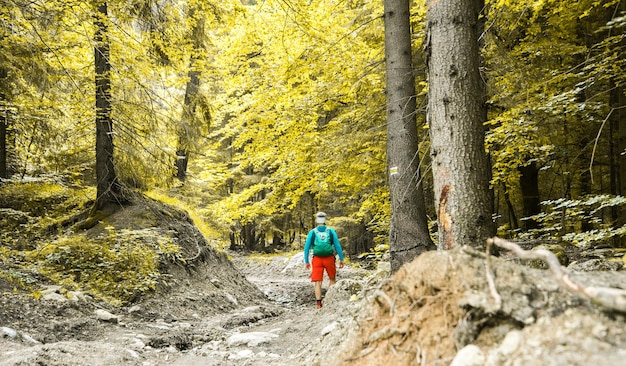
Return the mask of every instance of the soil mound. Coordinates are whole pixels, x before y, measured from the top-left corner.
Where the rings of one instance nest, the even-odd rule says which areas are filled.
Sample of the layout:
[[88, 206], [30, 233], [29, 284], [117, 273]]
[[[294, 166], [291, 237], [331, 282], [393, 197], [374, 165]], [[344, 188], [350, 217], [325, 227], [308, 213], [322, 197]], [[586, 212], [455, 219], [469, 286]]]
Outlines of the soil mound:
[[[320, 357], [320, 365], [337, 364], [340, 358], [342, 365], [509, 365], [621, 365], [626, 355], [626, 337], [623, 314], [608, 312], [586, 300], [561, 288], [548, 271], [533, 269], [495, 258], [492, 262], [496, 288], [502, 299], [501, 306], [497, 306], [489, 290], [486, 277], [484, 254], [470, 250], [460, 250], [449, 252], [427, 252], [403, 267], [377, 290], [372, 291], [352, 334], [346, 336], [339, 352], [331, 352], [329, 357]], [[579, 283], [619, 288], [626, 288], [626, 272], [596, 272], [592, 273], [573, 273], [571, 277]]]
[[[154, 292], [139, 296], [132, 302], [119, 306], [95, 299], [86, 292], [52, 283], [34, 270], [27, 270], [11, 259], [0, 256], [0, 270], [6, 275], [0, 277], [0, 351], [18, 352], [20, 348], [31, 346], [49, 350], [27, 359], [19, 358], [8, 364], [54, 364], [51, 343], [61, 345], [65, 342], [91, 342], [100, 340], [121, 322], [149, 322], [169, 324], [200, 319], [265, 302], [267, 297], [237, 270], [224, 252], [219, 251], [209, 244], [186, 212], [140, 195], [134, 195], [131, 202], [85, 231], [76, 233], [91, 237], [124, 232], [126, 237], [141, 238], [148, 241], [156, 238], [180, 247], [180, 254], [175, 258], [161, 258], [159, 267], [160, 279]], [[30, 237], [38, 237], [31, 232], [39, 221], [52, 219], [44, 214], [52, 209], [43, 204], [38, 210], [28, 210]], [[76, 227], [62, 226], [52, 231], [47, 227], [39, 236], [40, 240], [49, 240], [62, 231], [72, 232]], [[94, 315], [99, 309], [114, 315], [113, 323]], [[23, 284], [28, 284], [26, 289], [15, 286], [16, 278]], [[80, 364], [80, 360], [68, 360], [66, 364]], [[18, 225], [16, 231], [10, 234], [15, 237], [20, 236]], [[37, 247], [37, 242], [31, 242], [30, 247]], [[65, 220], [70, 226], [74, 220]], [[110, 241], [121, 239], [111, 236]], [[59, 205], [55, 200], [51, 205]]]

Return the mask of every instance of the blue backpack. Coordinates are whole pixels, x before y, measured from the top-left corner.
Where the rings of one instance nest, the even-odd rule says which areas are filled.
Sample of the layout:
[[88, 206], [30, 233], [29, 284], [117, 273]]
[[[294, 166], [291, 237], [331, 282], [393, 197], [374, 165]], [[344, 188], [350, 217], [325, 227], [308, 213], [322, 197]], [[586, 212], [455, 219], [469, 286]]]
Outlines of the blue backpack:
[[334, 246], [332, 240], [332, 234], [331, 230], [327, 228], [325, 231], [321, 232], [316, 229], [313, 230], [314, 234], [313, 243], [313, 255], [322, 257], [334, 255]]

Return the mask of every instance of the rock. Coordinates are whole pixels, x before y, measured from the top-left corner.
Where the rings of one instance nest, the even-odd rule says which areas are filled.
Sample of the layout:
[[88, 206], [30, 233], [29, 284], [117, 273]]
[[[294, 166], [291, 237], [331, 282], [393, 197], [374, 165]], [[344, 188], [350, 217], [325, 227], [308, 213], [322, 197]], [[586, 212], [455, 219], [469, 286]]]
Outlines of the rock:
[[522, 332], [517, 330], [513, 330], [506, 335], [500, 346], [497, 350], [503, 355], [505, 356], [513, 354], [522, 345], [523, 341], [523, 337]]
[[128, 313], [130, 314], [142, 312], [142, 307], [138, 305], [134, 305], [128, 309]]
[[50, 292], [52, 293], [47, 293], [42, 296], [42, 299], [47, 300], [62, 302], [64, 302], [68, 300], [69, 299], [65, 296], [55, 292]]
[[484, 365], [485, 361], [485, 356], [482, 351], [478, 346], [472, 345], [468, 345], [459, 351], [454, 358], [450, 366], [480, 366]]
[[52, 285], [45, 287], [41, 292], [42, 295], [45, 295], [53, 293], [59, 293], [62, 287], [63, 286], [55, 285]]
[[39, 344], [42, 343], [38, 341], [29, 335], [27, 334], [22, 334], [21, 336], [22, 340], [28, 343], [35, 344]]
[[3, 337], [16, 338], [17, 338], [18, 334], [17, 331], [16, 331], [11, 328], [5, 327], [1, 327], [3, 328], [0, 328]]
[[117, 324], [119, 321], [119, 317], [108, 312], [108, 311], [101, 309], [96, 309], [95, 312], [97, 319], [104, 322], [108, 322]]
[[391, 265], [390, 262], [382, 261], [377, 263], [377, 272], [383, 272], [390, 273], [391, 269]]
[[236, 298], [231, 294], [227, 292], [224, 292], [225, 297], [230, 301], [233, 305], [238, 306], [239, 304]]
[[230, 360], [237, 360], [250, 358], [254, 356], [254, 352], [250, 350], [243, 350], [231, 355], [227, 358]]
[[333, 322], [321, 330], [321, 335], [324, 336], [330, 333], [338, 327], [339, 323], [337, 322]]
[[304, 266], [304, 253], [302, 252], [298, 252], [298, 253], [292, 256], [288, 261], [286, 265], [281, 271], [283, 273], [287, 272], [289, 270], [293, 269], [297, 269], [301, 270]]
[[579, 263], [575, 262], [568, 266], [568, 269], [579, 272], [609, 271], [617, 271], [622, 269], [623, 265], [621, 262], [602, 259], [592, 259], [587, 261]]
[[235, 334], [231, 336], [227, 339], [227, 345], [232, 346], [242, 345], [244, 344], [248, 346], [253, 347], [257, 346], [263, 343], [268, 343], [275, 339], [279, 337], [279, 335], [273, 333], [267, 332], [250, 332], [248, 333], [243, 333]]

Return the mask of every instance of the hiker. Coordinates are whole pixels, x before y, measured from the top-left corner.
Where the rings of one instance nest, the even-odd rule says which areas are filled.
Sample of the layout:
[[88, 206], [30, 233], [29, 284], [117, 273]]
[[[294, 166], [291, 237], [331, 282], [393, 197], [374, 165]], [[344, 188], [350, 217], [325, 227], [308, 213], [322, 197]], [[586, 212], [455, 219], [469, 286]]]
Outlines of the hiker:
[[[338, 267], [343, 268], [344, 264], [344, 257], [337, 234], [334, 229], [326, 227], [326, 215], [323, 211], [316, 214], [316, 221], [317, 227], [311, 230], [308, 234], [304, 249], [304, 261], [306, 269], [311, 271], [311, 281], [314, 282], [314, 289], [317, 307], [322, 308], [322, 285], [324, 269], [329, 277], [329, 286], [335, 285], [336, 269], [336, 256], [338, 253], [340, 262]], [[309, 264], [309, 253], [312, 247], [314, 256]]]

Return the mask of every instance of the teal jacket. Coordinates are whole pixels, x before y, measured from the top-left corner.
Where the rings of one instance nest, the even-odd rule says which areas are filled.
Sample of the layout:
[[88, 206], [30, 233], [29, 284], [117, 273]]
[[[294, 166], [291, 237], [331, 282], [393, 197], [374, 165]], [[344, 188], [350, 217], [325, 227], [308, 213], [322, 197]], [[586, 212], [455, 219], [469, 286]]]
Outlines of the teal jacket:
[[336, 252], [339, 256], [340, 261], [342, 262], [344, 261], [344, 257], [337, 233], [334, 229], [322, 225], [317, 227], [309, 232], [305, 243], [304, 252], [304, 263], [307, 264], [309, 263], [309, 253], [313, 245], [314, 241], [314, 235], [313, 230], [317, 230], [321, 232], [325, 230], [331, 231], [332, 238], [332, 242], [334, 246]]

